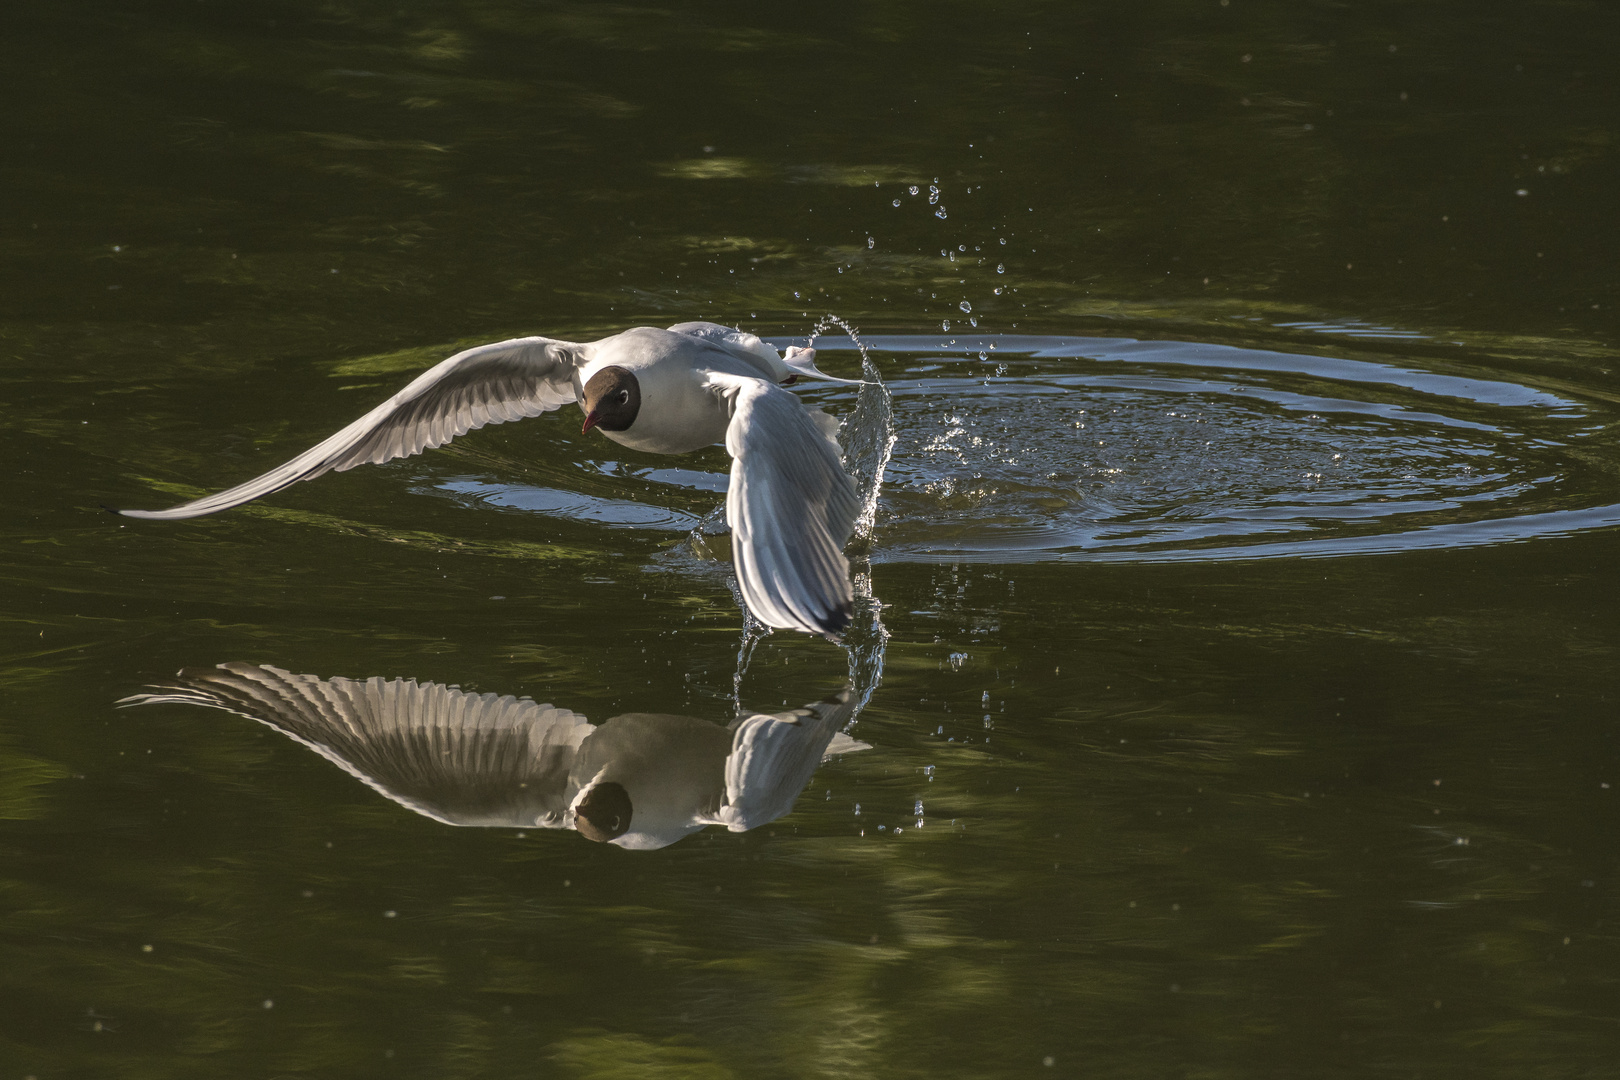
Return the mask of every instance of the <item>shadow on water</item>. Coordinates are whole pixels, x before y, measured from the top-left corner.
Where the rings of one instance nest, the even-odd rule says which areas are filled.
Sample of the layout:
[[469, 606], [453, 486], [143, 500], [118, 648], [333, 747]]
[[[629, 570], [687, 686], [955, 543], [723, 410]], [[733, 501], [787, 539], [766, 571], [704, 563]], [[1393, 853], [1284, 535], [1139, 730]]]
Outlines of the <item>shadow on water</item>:
[[120, 705], [187, 704], [221, 709], [260, 722], [310, 749], [393, 801], [425, 817], [453, 826], [572, 829], [593, 840], [635, 850], [661, 849], [711, 824], [742, 833], [786, 815], [825, 758], [871, 747], [844, 734], [856, 701], [847, 689], [820, 702], [782, 713], [742, 713], [727, 727], [678, 714], [626, 713], [594, 725], [578, 712], [507, 695], [467, 693], [455, 687], [404, 679], [321, 679], [268, 666], [228, 663], [209, 669], [183, 669], [176, 683], [123, 699]]

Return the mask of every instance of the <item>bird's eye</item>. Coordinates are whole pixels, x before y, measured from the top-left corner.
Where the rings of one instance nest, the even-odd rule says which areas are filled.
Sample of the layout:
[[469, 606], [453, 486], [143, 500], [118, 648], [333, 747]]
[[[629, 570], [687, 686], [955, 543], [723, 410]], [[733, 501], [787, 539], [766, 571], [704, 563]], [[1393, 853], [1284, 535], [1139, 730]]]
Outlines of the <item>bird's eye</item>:
[[630, 396], [627, 390], [622, 390], [618, 396], [619, 404], [628, 404]]

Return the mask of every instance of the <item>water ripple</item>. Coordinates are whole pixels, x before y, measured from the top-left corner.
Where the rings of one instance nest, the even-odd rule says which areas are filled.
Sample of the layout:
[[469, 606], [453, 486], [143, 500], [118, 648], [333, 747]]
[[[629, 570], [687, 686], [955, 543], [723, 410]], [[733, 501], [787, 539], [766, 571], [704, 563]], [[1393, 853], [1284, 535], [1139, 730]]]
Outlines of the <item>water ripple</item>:
[[[1339, 555], [1511, 542], [1620, 524], [1620, 508], [1600, 455], [1610, 406], [1533, 386], [1431, 370], [1407, 359], [1327, 357], [1190, 342], [1065, 337], [873, 336], [893, 394], [896, 442], [874, 540], [874, 561], [1190, 560]], [[820, 338], [821, 351], [849, 348], [848, 339]]]

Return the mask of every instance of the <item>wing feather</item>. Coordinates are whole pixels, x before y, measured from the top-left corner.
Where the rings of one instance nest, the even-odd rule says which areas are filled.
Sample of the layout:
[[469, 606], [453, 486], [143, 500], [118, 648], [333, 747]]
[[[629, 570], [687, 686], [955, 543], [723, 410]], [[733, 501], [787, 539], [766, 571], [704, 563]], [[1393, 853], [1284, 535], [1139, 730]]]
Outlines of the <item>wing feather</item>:
[[852, 612], [852, 591], [843, 546], [850, 537], [860, 507], [854, 484], [842, 465], [836, 446], [795, 395], [761, 379], [717, 373], [710, 376], [710, 386], [725, 398], [732, 413], [725, 443], [733, 459], [727, 505], [739, 586], [749, 610], [766, 625], [826, 635], [838, 634], [848, 623]]
[[383, 404], [309, 450], [262, 475], [230, 489], [161, 511], [121, 510], [126, 517], [165, 520], [185, 519], [221, 511], [281, 490], [297, 482], [368, 463], [377, 464], [441, 446], [457, 436], [489, 424], [535, 416], [577, 401], [576, 375], [582, 353], [578, 346], [541, 337], [527, 337], [484, 345], [460, 352], [425, 372]]

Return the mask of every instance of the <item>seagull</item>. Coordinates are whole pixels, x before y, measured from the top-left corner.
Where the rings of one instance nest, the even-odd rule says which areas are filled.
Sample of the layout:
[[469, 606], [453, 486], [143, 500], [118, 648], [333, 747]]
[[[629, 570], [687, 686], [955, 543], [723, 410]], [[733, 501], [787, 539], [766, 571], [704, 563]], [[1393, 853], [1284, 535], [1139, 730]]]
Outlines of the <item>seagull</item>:
[[175, 703], [217, 708], [260, 722], [314, 751], [391, 800], [429, 819], [455, 826], [573, 829], [588, 839], [634, 850], [660, 849], [712, 823], [740, 833], [785, 816], [819, 765], [830, 756], [871, 748], [841, 732], [855, 708], [849, 690], [787, 713], [743, 713], [728, 727], [693, 717], [629, 712], [594, 726], [581, 714], [511, 695], [475, 694], [446, 685], [405, 679], [323, 679], [265, 665], [230, 663], [178, 672], [178, 683], [120, 700], [121, 706]]
[[816, 369], [814, 348], [789, 347], [784, 356], [753, 334], [707, 322], [688, 322], [665, 329], [638, 327], [586, 344], [533, 336], [486, 344], [457, 353], [426, 371], [387, 401], [321, 443], [271, 471], [229, 489], [164, 510], [118, 510], [125, 517], [159, 520], [187, 519], [226, 510], [328, 472], [415, 455], [485, 425], [518, 420], [577, 403], [585, 415], [581, 433], [596, 430], [620, 445], [651, 453], [681, 454], [722, 442], [733, 459], [726, 502], [738, 583], [745, 606], [763, 625], [837, 638], [852, 616], [852, 589], [843, 552], [861, 506], [836, 444], [838, 421], [781, 388], [804, 378], [859, 385], [860, 380], [837, 379]]

